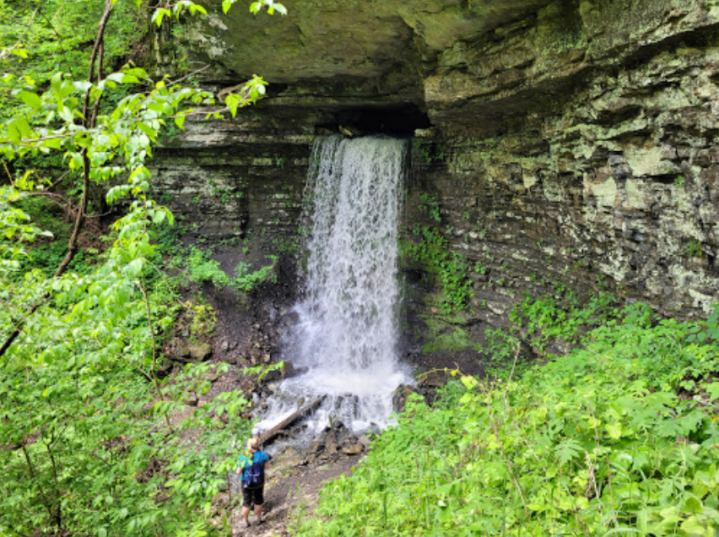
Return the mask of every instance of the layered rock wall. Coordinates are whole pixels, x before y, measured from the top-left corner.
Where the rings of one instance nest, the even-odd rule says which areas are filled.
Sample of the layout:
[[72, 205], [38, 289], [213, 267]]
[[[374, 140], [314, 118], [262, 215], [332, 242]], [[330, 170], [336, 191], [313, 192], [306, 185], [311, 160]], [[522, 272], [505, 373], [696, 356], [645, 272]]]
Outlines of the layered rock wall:
[[[473, 275], [475, 299], [465, 322], [503, 323], [509, 310], [527, 291], [535, 295], [566, 285], [587, 292], [605, 287], [630, 300], [645, 300], [669, 315], [700, 316], [719, 298], [717, 206], [719, 153], [714, 141], [719, 130], [719, 3], [714, 0], [533, 0], [413, 0], [377, 2], [319, 0], [310, 4], [291, 5], [287, 19], [259, 21], [239, 11], [226, 20], [215, 12], [207, 23], [184, 34], [191, 65], [211, 64], [201, 76], [217, 89], [237, 83], [254, 73], [261, 73], [273, 85], [269, 99], [233, 122], [190, 125], [189, 133], [167, 143], [158, 160], [158, 185], [196, 224], [196, 231], [218, 239], [243, 230], [263, 229], [280, 237], [298, 231], [302, 189], [313, 137], [345, 126], [410, 135], [416, 128], [414, 171], [408, 184], [406, 228], [423, 219], [420, 196], [429, 194], [439, 202], [443, 231], [454, 249], [484, 269]], [[211, 195], [218, 185], [231, 190], [235, 197]]]

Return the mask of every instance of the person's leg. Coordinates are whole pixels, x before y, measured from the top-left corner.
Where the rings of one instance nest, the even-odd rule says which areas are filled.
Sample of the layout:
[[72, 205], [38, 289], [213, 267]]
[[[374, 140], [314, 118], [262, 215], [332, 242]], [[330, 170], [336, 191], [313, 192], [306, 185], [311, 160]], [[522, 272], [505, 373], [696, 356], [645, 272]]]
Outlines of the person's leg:
[[254, 509], [258, 522], [262, 522], [262, 516], [264, 501], [263, 495], [263, 491], [264, 487], [258, 488], [255, 493], [254, 498], [255, 509]]
[[249, 489], [242, 488], [242, 494], [243, 498], [242, 507], [242, 515], [245, 525], [249, 526], [249, 515], [250, 509], [252, 502], [252, 491]]

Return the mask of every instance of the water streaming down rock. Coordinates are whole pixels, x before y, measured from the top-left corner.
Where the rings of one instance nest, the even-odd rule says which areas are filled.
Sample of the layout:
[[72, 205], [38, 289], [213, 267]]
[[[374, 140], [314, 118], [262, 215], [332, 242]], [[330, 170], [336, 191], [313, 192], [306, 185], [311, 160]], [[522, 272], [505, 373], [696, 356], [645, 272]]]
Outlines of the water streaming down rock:
[[311, 214], [307, 215], [311, 232], [307, 245], [309, 256], [306, 271], [306, 291], [304, 300], [295, 307], [300, 320], [287, 337], [284, 354], [295, 366], [309, 368], [305, 374], [284, 381], [277, 391], [261, 424], [267, 428], [296, 409], [300, 401], [308, 401], [325, 394], [327, 399], [311, 419], [309, 434], [317, 433], [331, 421], [338, 420], [355, 432], [387, 426], [392, 409], [392, 393], [399, 384], [408, 382], [408, 375], [397, 360], [398, 329], [397, 320], [399, 289], [397, 280], [398, 226], [408, 141], [384, 137], [368, 137], [353, 139], [332, 136], [315, 142], [306, 195], [311, 202]]

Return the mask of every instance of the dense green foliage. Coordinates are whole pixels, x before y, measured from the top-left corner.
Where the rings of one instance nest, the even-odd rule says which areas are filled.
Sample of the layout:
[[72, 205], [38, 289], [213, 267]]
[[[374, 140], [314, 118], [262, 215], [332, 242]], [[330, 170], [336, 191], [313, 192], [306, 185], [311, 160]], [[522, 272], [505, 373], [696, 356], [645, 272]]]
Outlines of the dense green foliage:
[[[0, 65], [4, 70], [0, 99], [15, 98], [13, 107], [0, 102], [8, 119], [0, 127], [0, 162], [5, 178], [0, 185], [0, 417], [0, 535], [206, 535], [226, 525], [228, 511], [217, 512], [212, 503], [233, 463], [234, 435], [246, 433], [248, 424], [238, 416], [247, 403], [240, 392], [227, 392], [195, 410], [184, 403], [190, 393], [202, 394], [210, 388], [208, 365], [195, 365], [163, 380], [161, 346], [179, 312], [177, 289], [161, 269], [156, 229], [173, 223], [173, 215], [149, 197], [151, 177], [146, 164], [154, 142], [169, 121], [182, 128], [187, 114], [198, 113], [219, 118], [255, 101], [265, 89], [259, 76], [225, 100], [225, 107], [194, 112], [186, 106], [213, 106], [211, 94], [164, 80], [154, 82], [142, 68], [116, 65], [137, 34], [128, 30], [140, 13], [149, 13], [142, 2], [111, 0], [20, 2], [0, 0]], [[91, 186], [107, 191], [106, 203], [119, 205], [122, 210], [100, 247], [85, 248], [79, 236], [89, 216], [88, 203]], [[186, 0], [157, 3], [154, 22], [163, 23], [156, 10], [169, 10], [171, 16], [205, 12], [203, 6]], [[51, 198], [63, 197], [70, 224], [59, 223], [45, 212]], [[72, 186], [63, 193], [49, 190], [62, 167]], [[202, 329], [210, 329], [211, 315], [198, 306], [192, 322]], [[254, 7], [282, 9], [267, 0]]]
[[[6, 119], [14, 106], [12, 92], [22, 89], [31, 81], [32, 85], [41, 86], [47, 84], [56, 72], [66, 72], [74, 79], [81, 79], [87, 76], [90, 55], [98, 30], [97, 25], [103, 11], [104, 2], [96, 0], [52, 0], [34, 1], [0, 0], [0, 47], [14, 50], [5, 66], [5, 72], [16, 76], [13, 80], [0, 87], [0, 117]], [[128, 59], [133, 46], [137, 45], [147, 27], [147, 10], [145, 6], [130, 2], [120, 2], [110, 19], [104, 43], [105, 53], [104, 69], [106, 75], [116, 70]]]
[[442, 310], [446, 313], [463, 310], [468, 307], [473, 294], [472, 285], [469, 274], [476, 271], [482, 271], [482, 268], [473, 264], [463, 254], [450, 250], [450, 243], [445, 234], [440, 228], [442, 221], [438, 202], [435, 198], [425, 193], [421, 195], [421, 203], [418, 208], [425, 214], [426, 223], [414, 225], [408, 237], [400, 242], [400, 255], [405, 259], [416, 263], [435, 279], [442, 290], [443, 295], [441, 304]]
[[[0, 532], [19, 535], [65, 531], [105, 535], [128, 531], [134, 534], [179, 533], [202, 527], [211, 514], [208, 503], [215, 496], [233, 459], [226, 451], [234, 436], [248, 427], [237, 415], [246, 402], [240, 393], [231, 393], [191, 414], [182, 415], [186, 393], [207, 391], [206, 367], [195, 366], [168, 385], [156, 379], [157, 341], [174, 320], [165, 306], [173, 297], [167, 296], [163, 280], [147, 288], [143, 266], [153, 261], [155, 246], [142, 239], [127, 244], [129, 232], [125, 226], [97, 266], [78, 263], [78, 270], [50, 280], [40, 268], [28, 268], [20, 281], [12, 267], [1, 274], [14, 280], [13, 288], [3, 287], [4, 310], [0, 313], [4, 337], [17, 310], [24, 311], [38, 301], [42, 304], [31, 316], [22, 335], [2, 359], [0, 439], [0, 462], [4, 470], [0, 491]], [[229, 427], [224, 427], [215, 417], [228, 411]], [[207, 504], [205, 515], [196, 508]], [[128, 257], [134, 248], [137, 257]], [[192, 436], [182, 430], [195, 430]]]
[[719, 400], [717, 326], [719, 315], [714, 314], [705, 325], [656, 319], [647, 306], [637, 305], [625, 310], [618, 319], [590, 332], [586, 347], [527, 371], [519, 380], [481, 381], [465, 376], [447, 392], [442, 403], [431, 408], [417, 399], [390, 429], [375, 440], [370, 453], [351, 477], [336, 480], [323, 490], [318, 519], [305, 521], [298, 526], [297, 535], [355, 536], [360, 535], [639, 535], [714, 536], [719, 523], [719, 429], [715, 409]]

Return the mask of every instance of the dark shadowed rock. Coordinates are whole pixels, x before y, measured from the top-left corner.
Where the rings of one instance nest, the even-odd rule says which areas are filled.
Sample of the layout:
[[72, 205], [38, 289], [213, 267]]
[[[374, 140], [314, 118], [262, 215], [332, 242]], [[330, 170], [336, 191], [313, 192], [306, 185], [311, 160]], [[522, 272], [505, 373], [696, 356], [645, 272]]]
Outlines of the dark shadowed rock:
[[447, 383], [448, 377], [446, 372], [441, 370], [433, 370], [421, 376], [419, 380], [419, 386], [423, 388], [433, 388], [445, 385]]
[[410, 395], [417, 393], [417, 391], [414, 387], [406, 385], [400, 385], [395, 391], [393, 395], [392, 400], [393, 408], [395, 412], [402, 412], [405, 408], [408, 399]]
[[284, 361], [279, 369], [271, 371], [264, 376], [262, 380], [266, 383], [275, 382], [288, 378], [292, 376], [294, 372], [294, 368], [292, 362], [288, 361]]
[[155, 373], [158, 378], [162, 379], [166, 377], [171, 373], [174, 366], [173, 362], [167, 357], [161, 357], [158, 361], [155, 368]]

